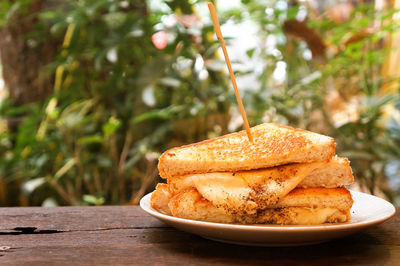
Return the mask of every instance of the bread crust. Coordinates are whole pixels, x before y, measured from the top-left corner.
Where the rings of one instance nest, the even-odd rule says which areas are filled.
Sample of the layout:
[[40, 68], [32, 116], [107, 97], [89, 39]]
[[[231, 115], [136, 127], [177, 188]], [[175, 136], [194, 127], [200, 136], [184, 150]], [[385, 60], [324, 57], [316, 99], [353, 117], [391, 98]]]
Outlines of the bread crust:
[[151, 196], [150, 203], [151, 207], [157, 210], [158, 211], [168, 215], [172, 215], [170, 209], [168, 205], [169, 201], [170, 201], [171, 195], [168, 190], [168, 184], [158, 183], [155, 190]]

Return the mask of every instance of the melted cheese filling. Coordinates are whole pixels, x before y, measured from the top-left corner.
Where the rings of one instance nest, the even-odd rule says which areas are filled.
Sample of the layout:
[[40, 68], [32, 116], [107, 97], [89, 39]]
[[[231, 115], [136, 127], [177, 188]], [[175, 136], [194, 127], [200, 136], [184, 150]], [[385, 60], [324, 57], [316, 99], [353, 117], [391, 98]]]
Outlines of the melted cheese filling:
[[247, 214], [254, 214], [257, 210], [257, 205], [251, 198], [252, 189], [251, 189], [243, 178], [237, 177], [227, 173], [213, 173], [209, 174], [191, 176], [195, 187], [201, 195], [215, 206], [224, 209], [226, 213], [235, 214], [239, 212]]
[[289, 165], [253, 171], [248, 171], [233, 173], [208, 173], [204, 174], [190, 175], [174, 181], [175, 190], [184, 187], [195, 187], [201, 195], [215, 206], [222, 209], [228, 214], [250, 215], [255, 214], [260, 210], [265, 209], [267, 206], [276, 204], [277, 202], [291, 191], [305, 178], [313, 171], [318, 168], [323, 167], [324, 163], [313, 163], [301, 165]]

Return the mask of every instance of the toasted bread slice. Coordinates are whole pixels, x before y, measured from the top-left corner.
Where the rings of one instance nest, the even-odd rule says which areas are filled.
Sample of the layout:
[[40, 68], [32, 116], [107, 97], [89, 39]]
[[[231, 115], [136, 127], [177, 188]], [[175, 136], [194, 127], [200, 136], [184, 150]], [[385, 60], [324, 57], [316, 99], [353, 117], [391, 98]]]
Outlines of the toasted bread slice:
[[192, 188], [181, 192], [171, 198], [168, 205], [171, 212], [174, 217], [203, 221], [225, 223], [235, 223], [235, 218], [233, 215], [227, 214], [221, 209], [216, 207], [209, 201], [203, 198], [200, 193], [198, 193], [196, 189]]
[[204, 221], [226, 223], [233, 223], [252, 224], [259, 223], [282, 224], [318, 224], [328, 222], [343, 222], [347, 221], [351, 218], [350, 211], [353, 202], [350, 192], [344, 188], [331, 189], [321, 188], [294, 189], [276, 204], [265, 209], [260, 209], [256, 213], [248, 214], [227, 212], [224, 208], [218, 207], [206, 199], [194, 188], [190, 188], [179, 193], [171, 197], [165, 184], [159, 184], [153, 193], [151, 199], [151, 206], [162, 213], [182, 218]]
[[354, 182], [354, 178], [352, 170], [350, 166], [350, 161], [346, 158], [334, 156], [330, 162], [314, 170], [296, 186], [299, 188], [319, 187], [332, 188], [341, 187], [345, 185], [349, 185]]
[[331, 159], [335, 152], [335, 143], [333, 138], [308, 131], [270, 123], [266, 123], [251, 128], [251, 132], [255, 142], [249, 142], [245, 131], [241, 131], [201, 142], [168, 150], [161, 155], [158, 166], [161, 177], [166, 178], [197, 173], [220, 172], [227, 172], [265, 168], [292, 163], [301, 163], [319, 161], [327, 161]]
[[156, 185], [156, 190], [152, 193], [151, 197], [150, 202], [151, 207], [165, 214], [170, 215], [171, 215], [170, 208], [169, 210], [168, 204], [171, 197], [171, 196], [168, 190], [168, 185], [166, 184], [160, 183]]
[[[171, 198], [168, 205], [173, 216], [188, 219], [212, 222], [227, 223], [254, 224], [290, 224], [294, 225], [309, 224], [319, 224], [327, 222], [345, 222], [351, 219], [350, 211], [352, 204], [351, 194], [345, 188], [333, 189], [297, 189], [290, 193], [283, 199], [281, 203], [274, 208], [269, 208], [259, 211], [253, 215], [243, 215], [226, 213], [223, 209], [217, 207], [207, 200], [203, 198], [197, 190], [193, 188], [181, 192]], [[308, 193], [310, 196], [305, 198]]]
[[332, 189], [326, 188], [296, 188], [280, 200], [277, 204], [266, 207], [269, 208], [296, 207], [308, 207], [312, 208], [321, 207], [335, 207], [341, 210], [345, 210], [351, 208], [353, 201], [351, 196], [350, 191], [345, 188], [336, 188]]

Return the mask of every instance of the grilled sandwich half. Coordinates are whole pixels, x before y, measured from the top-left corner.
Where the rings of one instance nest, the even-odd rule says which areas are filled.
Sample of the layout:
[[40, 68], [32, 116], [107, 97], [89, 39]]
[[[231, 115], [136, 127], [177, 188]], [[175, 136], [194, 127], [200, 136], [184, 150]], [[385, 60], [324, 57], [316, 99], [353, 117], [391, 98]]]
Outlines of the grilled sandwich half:
[[345, 222], [351, 218], [350, 211], [352, 200], [350, 192], [342, 186], [353, 183], [353, 176], [349, 161], [345, 158], [334, 157], [335, 145], [332, 138], [307, 131], [274, 124], [262, 124], [251, 129], [255, 142], [249, 143], [244, 131], [227, 135], [222, 137], [166, 151], [160, 158], [159, 165], [160, 175], [167, 179], [167, 184], [159, 184], [151, 197], [151, 207], [167, 214], [182, 218], [214, 222], [250, 224], [259, 223], [286, 224], [318, 224], [326, 222]]

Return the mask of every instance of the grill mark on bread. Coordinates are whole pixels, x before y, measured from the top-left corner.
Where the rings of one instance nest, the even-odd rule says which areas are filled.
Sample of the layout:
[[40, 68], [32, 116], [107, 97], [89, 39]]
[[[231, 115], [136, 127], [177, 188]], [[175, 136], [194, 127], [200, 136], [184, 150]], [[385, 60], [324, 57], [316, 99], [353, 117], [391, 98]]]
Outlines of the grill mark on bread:
[[245, 131], [233, 133], [204, 141], [170, 149], [163, 153], [159, 160], [159, 166], [160, 176], [164, 178], [197, 173], [218, 172], [258, 169], [266, 167], [271, 167], [291, 163], [300, 163], [318, 161], [328, 161], [335, 154], [335, 142], [332, 138], [304, 130], [278, 125], [271, 123], [266, 123], [250, 128], [254, 139], [254, 143], [249, 143]]
[[[252, 133], [255, 139], [254, 143], [248, 143], [247, 141], [243, 141], [233, 144], [229, 142], [228, 135], [213, 139], [203, 141], [171, 149], [166, 153], [170, 157], [176, 156], [175, 151], [191, 147], [196, 147], [198, 153], [207, 152], [211, 160], [221, 160], [232, 157], [232, 155], [237, 155], [245, 150], [247, 155], [257, 157], [272, 154], [272, 155], [285, 153], [290, 150], [303, 148], [310, 144], [310, 140], [302, 135], [297, 135], [288, 131], [286, 135], [262, 141], [262, 145], [257, 145], [257, 134]], [[211, 153], [206, 145], [211, 142], [214, 148], [214, 153]]]

